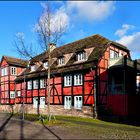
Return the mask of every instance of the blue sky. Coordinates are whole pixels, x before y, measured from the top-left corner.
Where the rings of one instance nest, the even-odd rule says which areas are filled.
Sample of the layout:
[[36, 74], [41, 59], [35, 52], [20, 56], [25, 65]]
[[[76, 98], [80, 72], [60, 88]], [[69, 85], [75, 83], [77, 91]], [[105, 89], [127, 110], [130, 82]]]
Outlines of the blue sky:
[[[111, 40], [120, 42], [125, 45], [130, 49], [133, 60], [134, 59], [140, 58], [140, 13], [140, 2], [138, 1], [132, 2], [134, 1], [119, 1], [115, 2], [111, 1], [103, 2], [91, 1], [87, 2], [83, 1], [69, 1], [65, 2], [61, 1], [52, 2], [54, 13], [58, 12], [62, 15], [65, 15], [65, 19], [68, 25], [68, 29], [66, 34], [62, 38], [62, 40], [65, 44], [94, 34], [100, 34], [105, 37]], [[28, 2], [24, 2], [18, 1], [14, 2], [5, 2], [0, 2], [0, 57], [3, 55], [8, 55], [16, 57], [20, 56], [15, 52], [13, 43], [16, 33], [23, 32], [27, 43], [33, 42], [34, 46], [38, 47], [37, 38], [36, 34], [33, 30], [35, 24], [36, 24], [37, 20], [41, 14], [43, 9], [43, 2], [39, 1], [33, 2], [34, 1]], [[38, 54], [40, 51], [38, 48]]]

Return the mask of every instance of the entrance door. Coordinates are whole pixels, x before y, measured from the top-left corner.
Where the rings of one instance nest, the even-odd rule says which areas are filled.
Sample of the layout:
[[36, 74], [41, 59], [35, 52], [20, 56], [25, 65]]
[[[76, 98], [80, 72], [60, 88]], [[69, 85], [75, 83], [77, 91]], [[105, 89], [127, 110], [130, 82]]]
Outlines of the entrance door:
[[64, 99], [64, 108], [67, 109], [71, 109], [71, 104], [72, 100], [71, 102], [71, 96], [65, 96]]
[[82, 109], [82, 96], [75, 96], [74, 99], [74, 108], [77, 109]]
[[33, 107], [36, 108], [37, 108], [38, 104], [38, 97], [34, 97], [33, 100]]
[[45, 106], [45, 97], [40, 97], [40, 108], [44, 108]]

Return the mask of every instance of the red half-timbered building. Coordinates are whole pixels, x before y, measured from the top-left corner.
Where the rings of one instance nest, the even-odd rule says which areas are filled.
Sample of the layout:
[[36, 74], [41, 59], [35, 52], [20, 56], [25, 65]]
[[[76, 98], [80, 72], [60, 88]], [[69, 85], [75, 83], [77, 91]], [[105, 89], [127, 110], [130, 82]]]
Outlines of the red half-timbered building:
[[1, 62], [1, 68], [0, 85], [0, 100], [1, 104], [14, 104], [15, 96], [15, 85], [14, 81], [17, 75], [21, 73], [26, 67], [27, 63], [28, 62], [20, 59], [7, 56], [3, 56]]
[[[50, 98], [51, 108], [51, 112], [55, 114], [88, 115], [94, 115], [95, 103], [99, 112], [100, 106], [107, 110], [111, 110], [114, 115], [125, 116], [131, 115], [135, 113], [136, 116], [138, 114], [132, 110], [131, 104], [136, 104], [133, 107], [137, 108], [139, 96], [136, 91], [136, 77], [139, 72], [140, 68], [138, 61], [132, 61], [131, 59], [129, 50], [124, 46], [115, 42], [109, 40], [99, 35], [94, 35], [89, 37], [70, 43], [60, 47], [53, 46], [51, 49], [51, 78], [50, 82], [51, 86], [51, 93]], [[9, 79], [7, 79], [7, 82], [3, 82], [4, 77], [1, 77], [1, 104], [4, 104], [8, 99], [7, 103], [12, 104], [13, 102], [16, 106], [20, 106], [24, 101], [26, 108], [26, 112], [35, 112], [39, 108], [43, 113], [47, 113], [47, 72], [46, 70], [48, 66], [48, 55], [46, 51], [30, 60], [27, 64], [20, 68], [19, 73], [13, 78], [15, 85], [13, 89], [9, 88], [9, 92], [3, 90], [2, 85], [6, 85], [10, 87]], [[9, 94], [14, 89], [15, 97], [14, 101], [9, 99], [10, 97]], [[2, 69], [4, 66], [3, 64], [5, 60], [3, 56], [1, 63]], [[27, 68], [24, 70], [25, 66]]]

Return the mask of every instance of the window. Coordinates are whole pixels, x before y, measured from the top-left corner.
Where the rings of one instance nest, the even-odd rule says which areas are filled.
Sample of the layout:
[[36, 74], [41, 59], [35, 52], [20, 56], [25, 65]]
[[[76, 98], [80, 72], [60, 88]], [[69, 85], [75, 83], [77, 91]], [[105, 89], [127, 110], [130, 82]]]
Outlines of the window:
[[75, 96], [74, 99], [74, 108], [77, 109], [82, 109], [82, 96]]
[[34, 80], [33, 83], [33, 89], [38, 89], [38, 80]]
[[67, 109], [71, 109], [71, 103], [72, 105], [71, 96], [65, 96], [64, 99], [64, 108]]
[[28, 81], [27, 83], [27, 87], [28, 89], [32, 89], [32, 81]]
[[38, 97], [34, 97], [33, 100], [33, 108], [37, 108], [38, 106]]
[[15, 92], [14, 91], [10, 91], [10, 98], [13, 99], [15, 98]]
[[31, 66], [31, 70], [32, 72], [36, 70], [36, 65], [32, 65], [34, 66]]
[[16, 67], [11, 67], [11, 75], [16, 75], [17, 74]]
[[71, 75], [67, 75], [65, 76], [64, 77], [64, 86], [71, 86], [72, 84], [72, 76]]
[[45, 106], [45, 97], [40, 97], [40, 108], [44, 108]]
[[60, 57], [58, 60], [58, 65], [63, 65], [64, 63], [64, 57]]
[[119, 57], [119, 53], [113, 50], [110, 50], [110, 58], [118, 58]]
[[138, 79], [136, 81], [136, 86], [139, 87], [140, 87], [140, 83]]
[[6, 75], [4, 73], [4, 68], [2, 68], [1, 71], [1, 76], [2, 76]]
[[20, 97], [21, 95], [21, 91], [17, 91], [17, 97]]
[[86, 60], [86, 52], [82, 51], [83, 52], [79, 52], [77, 55], [77, 61], [81, 61]]
[[8, 67], [4, 67], [6, 68], [2, 68], [1, 71], [1, 76], [9, 75], [8, 74]]
[[46, 79], [40, 79], [40, 88], [45, 88], [46, 86]]
[[139, 76], [137, 76], [136, 85], [136, 93], [139, 94], [140, 92], [140, 80]]
[[6, 67], [4, 68], [5, 74], [6, 75], [8, 75], [8, 67]]
[[82, 85], [83, 83], [82, 78], [82, 74], [77, 74], [75, 75], [74, 76], [74, 85]]
[[48, 62], [44, 62], [43, 65], [43, 66], [46, 70], [48, 67]]

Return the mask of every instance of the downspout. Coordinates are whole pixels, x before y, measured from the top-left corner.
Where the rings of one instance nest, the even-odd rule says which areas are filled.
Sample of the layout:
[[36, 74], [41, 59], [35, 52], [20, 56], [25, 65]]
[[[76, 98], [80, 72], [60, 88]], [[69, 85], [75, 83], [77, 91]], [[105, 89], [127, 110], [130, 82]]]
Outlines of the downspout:
[[[124, 113], [126, 117], [126, 67], [127, 67], [127, 57], [126, 56], [124, 56], [124, 70], [123, 71], [124, 71], [124, 76], [123, 79], [124, 79]], [[129, 92], [127, 91], [127, 92]], [[128, 94], [128, 93], [127, 94]]]
[[15, 100], [14, 105], [15, 109], [13, 111], [15, 110], [16, 113], [16, 102], [17, 94], [16, 83], [14, 79], [14, 83], [15, 95]]
[[24, 86], [23, 99], [22, 97], [23, 101], [22, 103], [23, 107], [22, 110], [23, 108], [22, 113], [22, 119], [24, 122], [25, 116], [25, 109], [24, 111], [25, 107], [25, 102], [24, 104], [26, 90], [26, 76], [24, 71]]
[[97, 109], [97, 99], [98, 89], [98, 85], [97, 80], [98, 82], [97, 77], [97, 65], [95, 66], [95, 70], [94, 83], [94, 107], [93, 112], [94, 110], [93, 114], [94, 112], [94, 117], [96, 120], [98, 116]]

